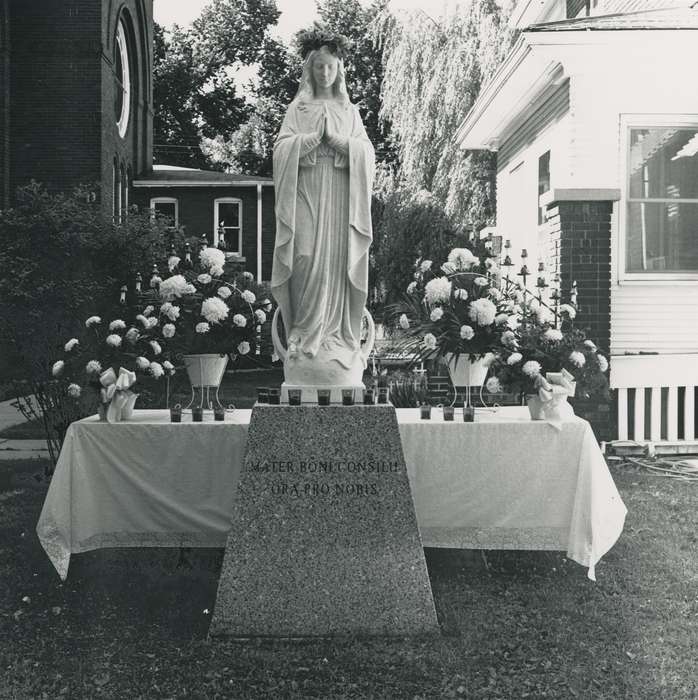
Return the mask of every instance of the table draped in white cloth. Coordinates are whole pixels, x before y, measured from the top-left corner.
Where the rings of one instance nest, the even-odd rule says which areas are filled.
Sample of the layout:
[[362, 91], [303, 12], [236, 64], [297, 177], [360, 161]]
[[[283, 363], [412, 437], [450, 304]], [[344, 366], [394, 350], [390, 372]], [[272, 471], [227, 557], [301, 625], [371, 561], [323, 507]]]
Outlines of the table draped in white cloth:
[[[397, 409], [398, 423], [423, 546], [486, 549], [563, 550], [569, 558], [588, 568], [591, 580], [597, 563], [619, 538], [627, 513], [588, 423], [578, 417], [564, 422], [559, 430], [544, 422], [532, 421], [518, 408], [504, 408], [496, 412], [478, 411], [475, 423], [443, 422], [440, 411], [434, 410], [430, 421], [420, 421], [417, 409]], [[107, 547], [224, 547], [228, 535], [237, 481], [243, 462], [250, 411], [240, 410], [226, 416], [225, 422], [170, 424], [168, 411], [136, 411], [132, 421], [114, 424], [101, 423], [94, 416], [70, 425], [37, 527], [39, 539], [62, 579], [66, 578], [71, 554]]]

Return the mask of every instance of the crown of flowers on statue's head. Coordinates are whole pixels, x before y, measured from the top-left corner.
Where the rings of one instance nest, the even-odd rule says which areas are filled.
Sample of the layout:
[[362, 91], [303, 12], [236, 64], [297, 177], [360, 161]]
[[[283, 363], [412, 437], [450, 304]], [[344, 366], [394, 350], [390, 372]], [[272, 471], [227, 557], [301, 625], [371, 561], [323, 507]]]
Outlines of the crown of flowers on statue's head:
[[346, 57], [351, 47], [351, 41], [344, 35], [335, 33], [316, 21], [311, 28], [302, 30], [297, 33], [294, 38], [294, 44], [304, 61], [311, 52], [319, 49], [324, 46], [334, 55], [341, 59]]

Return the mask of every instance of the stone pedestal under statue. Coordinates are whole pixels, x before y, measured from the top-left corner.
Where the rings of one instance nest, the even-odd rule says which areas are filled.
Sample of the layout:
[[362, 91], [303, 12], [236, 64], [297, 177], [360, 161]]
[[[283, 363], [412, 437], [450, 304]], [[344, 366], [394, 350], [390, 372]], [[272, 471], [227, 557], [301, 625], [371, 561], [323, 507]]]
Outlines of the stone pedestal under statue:
[[211, 626], [209, 634], [239, 637], [293, 637], [349, 635], [405, 635], [435, 633], [439, 630], [402, 450], [395, 411], [392, 406], [356, 406], [256, 406], [252, 412], [243, 471], [240, 477]]

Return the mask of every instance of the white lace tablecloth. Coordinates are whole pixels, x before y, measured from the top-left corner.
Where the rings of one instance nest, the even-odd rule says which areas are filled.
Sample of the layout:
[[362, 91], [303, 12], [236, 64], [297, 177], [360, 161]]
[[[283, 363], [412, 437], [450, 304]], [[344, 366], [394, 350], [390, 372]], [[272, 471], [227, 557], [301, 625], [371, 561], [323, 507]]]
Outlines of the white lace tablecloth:
[[[626, 511], [588, 423], [578, 418], [564, 422], [560, 431], [545, 423], [531, 421], [525, 408], [503, 408], [494, 413], [478, 410], [475, 423], [443, 421], [439, 410], [432, 410], [432, 420], [422, 422], [416, 409], [397, 409], [400, 432], [422, 540], [425, 547], [500, 549], [561, 550], [588, 569], [593, 580], [595, 563], [612, 547], [622, 531]], [[170, 423], [168, 411], [136, 411], [132, 421], [115, 424], [101, 423], [95, 416], [70, 425], [37, 527], [39, 539], [62, 579], [66, 578], [71, 554], [106, 547], [224, 547], [228, 533], [235, 489], [244, 454], [250, 410], [237, 410], [222, 422]]]

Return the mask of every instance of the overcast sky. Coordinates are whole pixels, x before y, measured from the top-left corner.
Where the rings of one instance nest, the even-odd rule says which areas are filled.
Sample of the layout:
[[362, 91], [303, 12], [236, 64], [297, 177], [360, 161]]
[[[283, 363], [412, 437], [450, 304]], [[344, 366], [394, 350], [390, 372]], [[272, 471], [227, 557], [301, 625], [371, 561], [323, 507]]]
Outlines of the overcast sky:
[[[281, 13], [278, 26], [278, 35], [287, 40], [300, 28], [310, 25], [317, 16], [315, 0], [277, 0], [277, 5]], [[187, 26], [199, 15], [203, 7], [209, 4], [209, 0], [154, 0], [154, 15], [157, 23], [166, 26], [176, 23], [182, 26]], [[434, 14], [434, 8], [444, 4], [438, 0], [391, 0], [391, 5], [395, 8], [402, 8], [409, 9], [422, 8], [429, 12]]]

